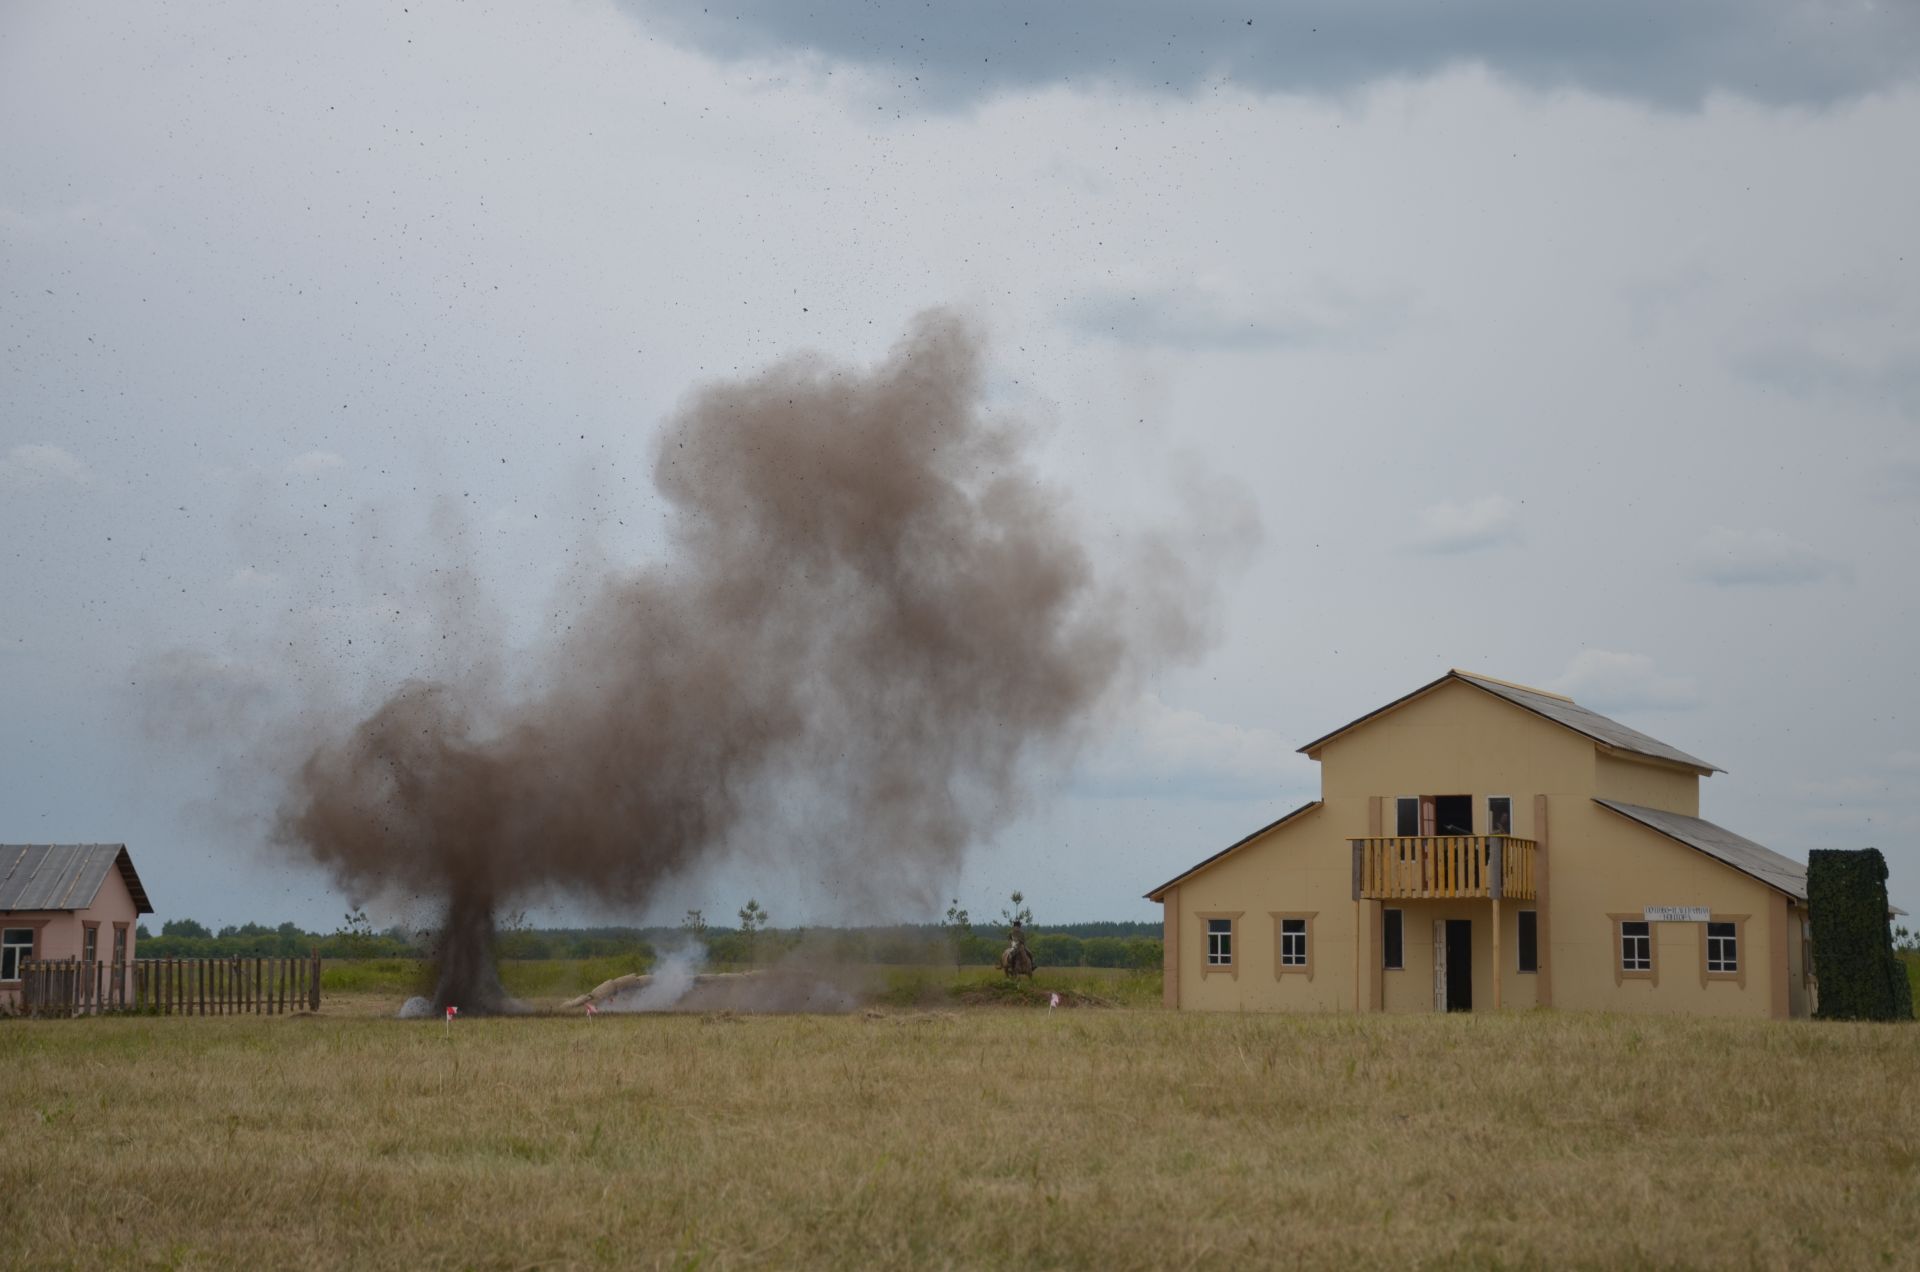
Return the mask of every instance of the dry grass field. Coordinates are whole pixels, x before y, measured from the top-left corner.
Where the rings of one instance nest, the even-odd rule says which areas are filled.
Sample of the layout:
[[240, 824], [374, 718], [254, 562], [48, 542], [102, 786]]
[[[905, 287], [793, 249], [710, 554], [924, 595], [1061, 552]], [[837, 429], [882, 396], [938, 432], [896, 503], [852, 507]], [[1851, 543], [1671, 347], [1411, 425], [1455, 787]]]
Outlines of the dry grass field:
[[1195, 1267], [1400, 1265], [1453, 1267], [1917, 1266], [1920, 1255], [1920, 1033], [1905, 1027], [1733, 1023], [1537, 1014], [1441, 1018], [1262, 1018], [1179, 1015], [1152, 1009], [881, 1011], [836, 1017], [625, 1017], [393, 1022], [392, 997], [333, 997], [318, 1017], [0, 1021], [1, 1265], [23, 1267]]

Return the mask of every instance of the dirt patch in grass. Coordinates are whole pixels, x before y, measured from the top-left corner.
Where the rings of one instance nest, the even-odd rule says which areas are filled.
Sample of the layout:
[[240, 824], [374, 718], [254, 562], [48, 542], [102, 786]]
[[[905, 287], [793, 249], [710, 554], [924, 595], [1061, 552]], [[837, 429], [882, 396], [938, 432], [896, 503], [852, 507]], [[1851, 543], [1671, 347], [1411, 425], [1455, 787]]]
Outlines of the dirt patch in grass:
[[1059, 1008], [1111, 1008], [1118, 1005], [1116, 1000], [1081, 988], [1041, 985], [1022, 980], [1001, 980], [969, 984], [954, 992], [954, 1001], [966, 1007], [1048, 1007], [1054, 1005], [1053, 998], [1057, 995]]

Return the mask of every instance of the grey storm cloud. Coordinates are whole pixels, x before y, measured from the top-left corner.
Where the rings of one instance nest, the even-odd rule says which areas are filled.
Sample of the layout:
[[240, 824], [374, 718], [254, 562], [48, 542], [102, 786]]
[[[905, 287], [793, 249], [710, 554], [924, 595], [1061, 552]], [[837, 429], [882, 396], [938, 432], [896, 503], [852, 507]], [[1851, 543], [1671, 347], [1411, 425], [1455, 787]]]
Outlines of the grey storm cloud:
[[675, 38], [726, 59], [799, 51], [883, 70], [936, 104], [1050, 82], [1108, 81], [1180, 91], [1221, 76], [1259, 91], [1336, 93], [1385, 78], [1425, 75], [1459, 65], [1481, 65], [1522, 84], [1542, 88], [1571, 87], [1673, 107], [1691, 107], [1718, 90], [1773, 103], [1822, 104], [1873, 91], [1910, 77], [1920, 50], [1920, 6], [1843, 0], [1620, 0], [1606, 4], [1557, 0], [1314, 0], [1282, 6], [1197, 0], [1180, 5], [1146, 0], [1063, 0], [1045, 5], [999, 0], [964, 5], [898, 4], [885, 0], [732, 0], [624, 0], [626, 7]]

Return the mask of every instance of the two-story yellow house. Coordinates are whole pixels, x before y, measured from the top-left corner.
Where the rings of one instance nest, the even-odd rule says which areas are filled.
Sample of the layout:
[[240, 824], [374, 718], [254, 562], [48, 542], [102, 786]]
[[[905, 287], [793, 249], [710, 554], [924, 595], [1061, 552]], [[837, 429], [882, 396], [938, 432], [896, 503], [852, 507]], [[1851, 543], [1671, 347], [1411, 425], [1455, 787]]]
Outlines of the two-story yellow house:
[[1321, 765], [1322, 795], [1146, 894], [1164, 905], [1165, 999], [1169, 1006], [1210, 1010], [1427, 1011], [1543, 1006], [1581, 1009], [1797, 1017], [1812, 1011], [1805, 866], [1699, 817], [1699, 781], [1716, 767], [1555, 694], [1456, 670], [1301, 748]]

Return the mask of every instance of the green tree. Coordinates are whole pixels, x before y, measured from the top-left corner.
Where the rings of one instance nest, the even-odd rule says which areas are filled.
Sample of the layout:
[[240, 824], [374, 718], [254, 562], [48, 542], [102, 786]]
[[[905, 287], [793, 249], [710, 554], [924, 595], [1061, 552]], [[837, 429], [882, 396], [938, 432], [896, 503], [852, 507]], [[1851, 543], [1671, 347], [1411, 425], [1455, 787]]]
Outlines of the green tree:
[[746, 949], [746, 960], [750, 963], [755, 962], [755, 952], [758, 936], [765, 927], [769, 918], [768, 912], [754, 899], [750, 898], [744, 907], [738, 911], [740, 930]]
[[1029, 943], [1036, 963], [1051, 967], [1079, 966], [1082, 962], [1083, 944], [1079, 938], [1063, 934], [1049, 934], [1030, 939]]
[[973, 929], [968, 911], [960, 907], [956, 898], [950, 900], [942, 925], [951, 945], [957, 973], [961, 970], [968, 946], [973, 936]]
[[1102, 968], [1119, 968], [1127, 965], [1127, 943], [1116, 937], [1095, 937], [1083, 941], [1082, 956], [1086, 966]]
[[1025, 903], [1022, 892], [1015, 890], [1010, 895], [1010, 905], [1003, 908], [1001, 919], [1004, 925], [1010, 928], [1016, 924], [1028, 929], [1032, 928], [1033, 920], [1031, 909]]
[[1142, 971], [1162, 968], [1164, 961], [1163, 941], [1150, 938], [1137, 938], [1127, 942], [1127, 966], [1132, 969]]
[[203, 939], [212, 939], [212, 933], [203, 925], [191, 919], [167, 920], [162, 926], [161, 935]]
[[680, 925], [682, 931], [692, 938], [698, 940], [704, 940], [707, 932], [707, 925], [700, 909], [688, 909]]

